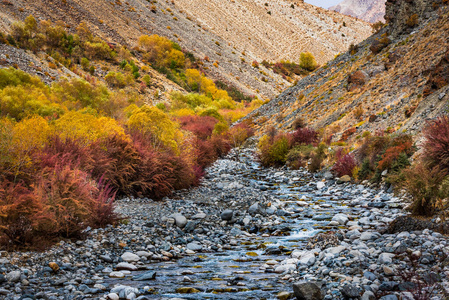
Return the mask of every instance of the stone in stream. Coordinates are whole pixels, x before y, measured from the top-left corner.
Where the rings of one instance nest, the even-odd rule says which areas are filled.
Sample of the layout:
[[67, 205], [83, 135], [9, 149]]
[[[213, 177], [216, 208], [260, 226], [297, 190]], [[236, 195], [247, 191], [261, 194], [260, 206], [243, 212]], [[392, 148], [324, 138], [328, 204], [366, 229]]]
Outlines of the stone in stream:
[[186, 246], [187, 249], [193, 251], [201, 251], [203, 247], [202, 245], [197, 242], [190, 242], [192, 243], [188, 243]]
[[118, 264], [117, 263], [116, 270], [123, 270], [134, 271], [138, 269], [135, 265], [128, 263], [124, 262], [122, 262]]
[[233, 216], [233, 210], [229, 209], [227, 209], [223, 211], [220, 216], [223, 221], [231, 221]]
[[118, 300], [120, 299], [118, 295], [119, 294], [114, 293], [110, 293], [107, 295], [107, 299], [114, 300]]
[[138, 275], [134, 276], [132, 279], [132, 280], [137, 281], [143, 281], [152, 280], [156, 279], [156, 272], [152, 271], [151, 271]]
[[322, 300], [323, 298], [321, 291], [321, 290], [316, 283], [310, 282], [299, 282], [301, 283], [297, 283], [293, 284], [293, 286], [294, 294], [298, 300]]
[[316, 185], [318, 190], [320, 190], [325, 187], [326, 183], [325, 185], [325, 182], [319, 181], [321, 182], [317, 182]]
[[141, 258], [137, 255], [130, 252], [124, 252], [126, 253], [122, 254], [121, 259], [126, 262], [138, 262], [140, 259]]
[[332, 221], [338, 222], [341, 225], [345, 225], [349, 220], [348, 216], [344, 214], [335, 214], [337, 215], [333, 216]]

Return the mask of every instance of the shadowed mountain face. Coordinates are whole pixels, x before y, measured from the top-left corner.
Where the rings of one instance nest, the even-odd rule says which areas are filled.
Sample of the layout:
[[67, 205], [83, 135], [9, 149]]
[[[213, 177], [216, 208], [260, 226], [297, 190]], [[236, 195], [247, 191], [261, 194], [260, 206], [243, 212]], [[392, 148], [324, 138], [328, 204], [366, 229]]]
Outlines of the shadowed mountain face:
[[342, 2], [336, 5], [329, 8], [330, 9], [346, 15], [352, 16], [371, 23], [375, 23], [379, 21], [384, 22], [385, 8], [385, 0], [343, 0]]
[[207, 58], [204, 63], [206, 73], [211, 77], [235, 86], [247, 94], [259, 95], [264, 98], [271, 98], [287, 88], [291, 83], [280, 76], [262, 68], [253, 68], [253, 61], [261, 62], [265, 60], [272, 62], [288, 60], [298, 63], [300, 52], [311, 51], [319, 64], [323, 64], [340, 52], [346, 51], [350, 44], [356, 44], [366, 38], [372, 33], [370, 25], [362, 21], [298, 1], [282, 0], [269, 1], [249, 0], [234, 0], [230, 1], [214, 0], [207, 1], [195, 0], [154, 1], [140, 0], [117, 1], [107, 0], [38, 0], [34, 1], [16, 0], [14, 1], [0, 1], [0, 30], [6, 31], [12, 22], [23, 19], [32, 14], [39, 20], [45, 19], [54, 21], [61, 20], [67, 24], [69, 31], [75, 29], [80, 22], [86, 22], [90, 30], [110, 42], [116, 42], [135, 47], [139, 36], [145, 34], [157, 34], [175, 41], [201, 59]]

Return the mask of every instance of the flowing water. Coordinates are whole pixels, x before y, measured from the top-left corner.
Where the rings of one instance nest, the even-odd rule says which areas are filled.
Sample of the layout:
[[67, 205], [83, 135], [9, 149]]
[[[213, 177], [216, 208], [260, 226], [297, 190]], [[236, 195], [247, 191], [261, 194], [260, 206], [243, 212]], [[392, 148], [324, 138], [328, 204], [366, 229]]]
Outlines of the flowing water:
[[[240, 174], [254, 183], [266, 185], [271, 193], [287, 205], [283, 209], [294, 213], [282, 217], [284, 226], [292, 230], [283, 232], [279, 230], [280, 235], [264, 235], [260, 232], [255, 235], [243, 235], [236, 238], [236, 242], [231, 249], [220, 252], [200, 253], [169, 262], [154, 263], [147, 266], [148, 270], [158, 272], [155, 280], [140, 282], [124, 279], [118, 282], [111, 279], [108, 283], [117, 283], [141, 288], [147, 285], [153, 293], [145, 296], [156, 299], [167, 298], [202, 299], [276, 299], [276, 295], [281, 291], [291, 291], [292, 283], [281, 277], [285, 276], [274, 272], [273, 261], [280, 262], [291, 257], [290, 253], [296, 249], [305, 249], [307, 239], [326, 229], [326, 225], [335, 213], [343, 212], [357, 215], [357, 209], [341, 205], [342, 201], [334, 196], [320, 192], [313, 188], [308, 186], [310, 179], [298, 178], [293, 182], [276, 182], [275, 170], [262, 170], [249, 156], [243, 159], [247, 167], [239, 169]], [[199, 291], [192, 293], [180, 293], [176, 292], [178, 288], [190, 288], [194, 288]], [[306, 209], [297, 205], [297, 201], [305, 196], [309, 205]], [[133, 272], [134, 275], [145, 272]]]

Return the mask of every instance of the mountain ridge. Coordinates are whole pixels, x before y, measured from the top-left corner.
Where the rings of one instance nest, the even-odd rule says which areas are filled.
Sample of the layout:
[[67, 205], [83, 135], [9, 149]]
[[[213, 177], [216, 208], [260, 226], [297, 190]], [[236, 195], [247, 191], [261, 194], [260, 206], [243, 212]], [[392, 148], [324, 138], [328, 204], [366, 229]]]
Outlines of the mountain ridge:
[[385, 22], [384, 16], [385, 14], [385, 4], [386, 0], [344, 0], [336, 5], [329, 8], [331, 10], [347, 15], [353, 16], [363, 20], [371, 23], [375, 23], [380, 21]]

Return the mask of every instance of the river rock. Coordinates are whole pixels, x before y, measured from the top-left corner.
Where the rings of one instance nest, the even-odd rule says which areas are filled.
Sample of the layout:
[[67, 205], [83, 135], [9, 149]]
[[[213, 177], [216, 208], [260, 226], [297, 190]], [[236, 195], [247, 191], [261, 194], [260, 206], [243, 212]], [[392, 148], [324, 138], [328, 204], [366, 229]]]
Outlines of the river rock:
[[200, 243], [196, 242], [190, 242], [192, 243], [188, 243], [186, 247], [188, 250], [195, 251], [201, 251], [203, 247]]
[[333, 215], [332, 221], [338, 222], [341, 225], [345, 225], [349, 220], [348, 216], [344, 214], [338, 214], [334, 216]]
[[248, 213], [251, 215], [255, 215], [260, 213], [261, 211], [260, 207], [258, 203], [255, 203], [251, 205], [248, 209]]
[[325, 182], [319, 181], [321, 182], [317, 182], [316, 185], [318, 190], [320, 190], [325, 187], [326, 183], [325, 185]]
[[220, 216], [223, 221], [231, 221], [233, 216], [233, 210], [229, 209], [227, 209], [223, 211]]
[[134, 276], [132, 279], [132, 280], [137, 281], [143, 281], [152, 280], [156, 279], [156, 272], [152, 271], [151, 271], [138, 275]]
[[120, 263], [116, 265], [116, 270], [123, 270], [134, 271], [138, 269], [135, 265], [129, 263], [123, 262]]
[[297, 283], [293, 284], [294, 295], [295, 295], [298, 300], [322, 300], [323, 298], [321, 291], [317, 284], [312, 282], [299, 282], [301, 283]]
[[107, 295], [107, 299], [114, 300], [118, 300], [120, 299], [118, 295], [119, 294], [114, 293], [110, 293]]
[[361, 300], [375, 300], [376, 298], [374, 293], [370, 291], [365, 291], [361, 298]]
[[175, 214], [174, 216], [175, 222], [178, 227], [182, 229], [183, 228], [186, 226], [187, 222], [187, 221], [186, 217], [181, 214]]
[[126, 262], [138, 262], [140, 259], [141, 258], [137, 255], [130, 252], [124, 252], [126, 253], [122, 254], [121, 259]]
[[388, 253], [382, 253], [379, 255], [378, 262], [380, 264], [390, 264], [392, 263], [392, 259], [395, 255], [396, 254]]
[[10, 282], [14, 283], [20, 281], [21, 273], [20, 271], [10, 271], [12, 272], [7, 273], [5, 277], [8, 282]]
[[305, 265], [310, 266], [314, 264], [316, 260], [316, 258], [314, 252], [310, 251], [308, 251], [301, 255], [301, 256], [298, 263], [302, 265]]
[[360, 291], [356, 286], [352, 285], [346, 285], [342, 287], [340, 291], [341, 291], [342, 295], [346, 298], [356, 298], [360, 296]]
[[341, 177], [338, 179], [338, 182], [343, 183], [351, 182], [351, 177], [349, 175], [345, 175]]

